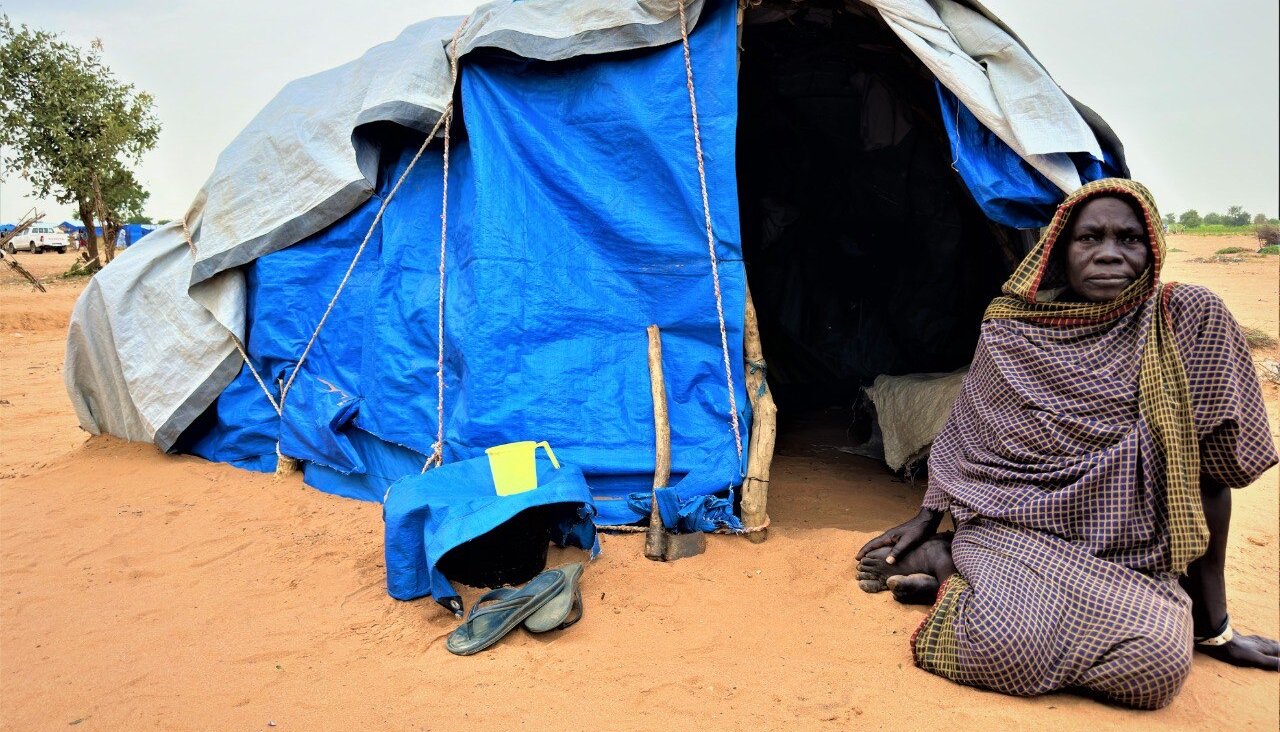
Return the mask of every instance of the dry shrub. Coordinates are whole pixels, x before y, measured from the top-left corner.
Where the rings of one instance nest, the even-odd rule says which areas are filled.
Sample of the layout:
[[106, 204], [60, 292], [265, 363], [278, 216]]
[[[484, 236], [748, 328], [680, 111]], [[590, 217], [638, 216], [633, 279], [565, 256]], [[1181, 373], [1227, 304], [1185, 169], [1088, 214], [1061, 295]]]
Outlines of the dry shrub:
[[1244, 332], [1248, 346], [1252, 349], [1263, 348], [1271, 348], [1277, 346], [1279, 342], [1275, 336], [1262, 329], [1253, 327], [1243, 327]]
[[1256, 224], [1255, 229], [1255, 233], [1259, 241], [1259, 247], [1272, 247], [1280, 245], [1280, 225], [1269, 223]]

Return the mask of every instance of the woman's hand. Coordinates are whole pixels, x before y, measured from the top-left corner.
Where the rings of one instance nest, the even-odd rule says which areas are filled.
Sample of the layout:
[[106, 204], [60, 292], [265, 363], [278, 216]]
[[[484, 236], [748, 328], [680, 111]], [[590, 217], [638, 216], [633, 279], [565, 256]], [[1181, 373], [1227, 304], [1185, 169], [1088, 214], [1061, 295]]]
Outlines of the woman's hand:
[[1273, 671], [1280, 671], [1280, 643], [1271, 639], [1254, 635], [1235, 635], [1231, 641], [1221, 646], [1196, 645], [1196, 649], [1204, 654], [1233, 665], [1260, 668]]
[[920, 512], [914, 517], [903, 523], [888, 530], [866, 543], [855, 556], [859, 561], [870, 552], [883, 547], [892, 546], [893, 548], [885, 561], [890, 564], [895, 563], [898, 556], [907, 552], [935, 534], [943, 516], [943, 512], [921, 507]]

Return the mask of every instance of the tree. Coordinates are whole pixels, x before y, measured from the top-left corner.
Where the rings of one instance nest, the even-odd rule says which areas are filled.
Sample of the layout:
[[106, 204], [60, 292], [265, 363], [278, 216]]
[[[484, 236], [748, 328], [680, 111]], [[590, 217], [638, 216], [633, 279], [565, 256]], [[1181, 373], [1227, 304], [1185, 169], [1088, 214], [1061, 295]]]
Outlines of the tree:
[[1203, 222], [1199, 214], [1196, 210], [1192, 209], [1181, 214], [1178, 221], [1184, 228], [1193, 228], [1201, 226]]
[[1203, 225], [1220, 225], [1224, 224], [1224, 217], [1220, 214], [1213, 212], [1211, 212], [1203, 217]]
[[1257, 213], [1253, 218], [1252, 222], [1255, 226], [1267, 224], [1268, 220], [1264, 213]]
[[101, 44], [96, 42], [88, 49], [81, 49], [51, 33], [13, 24], [7, 15], [0, 15], [0, 161], [6, 169], [19, 170], [37, 197], [52, 197], [61, 204], [74, 204], [86, 230], [91, 267], [96, 269], [114, 256], [113, 244], [100, 253], [94, 231], [100, 221], [106, 234], [127, 216], [140, 213], [145, 196], [129, 168], [156, 144], [160, 126], [152, 110], [152, 96], [116, 79], [101, 58]]
[[1231, 226], [1244, 226], [1249, 224], [1251, 219], [1250, 214], [1241, 206], [1235, 205], [1229, 207], [1227, 213], [1224, 217], [1224, 224]]
[[1167, 229], [1168, 228], [1173, 226], [1177, 223], [1175, 215], [1172, 213], [1167, 213], [1163, 218], [1164, 223]]
[[120, 166], [114, 166], [105, 173], [96, 194], [101, 196], [100, 202], [95, 199], [97, 210], [103, 223], [103, 238], [109, 253], [106, 260], [111, 260], [119, 233], [126, 222], [139, 216], [149, 195], [138, 183], [132, 172]]
[[153, 223], [152, 219], [150, 217], [143, 215], [132, 215], [127, 218], [126, 224], [145, 224], [149, 225]]

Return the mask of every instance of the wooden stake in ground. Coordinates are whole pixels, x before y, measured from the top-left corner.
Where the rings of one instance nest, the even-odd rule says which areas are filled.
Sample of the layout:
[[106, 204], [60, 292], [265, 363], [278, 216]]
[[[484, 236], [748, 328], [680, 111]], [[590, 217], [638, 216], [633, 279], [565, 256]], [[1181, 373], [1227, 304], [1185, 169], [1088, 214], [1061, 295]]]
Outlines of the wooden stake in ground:
[[747, 367], [746, 386], [753, 410], [753, 418], [748, 458], [747, 475], [742, 489], [741, 516], [744, 526], [748, 529], [747, 538], [754, 543], [766, 541], [768, 520], [766, 511], [771, 463], [775, 448], [777, 429], [776, 418], [777, 410], [767, 386], [765, 365], [756, 310], [755, 310], [749, 289], [746, 294], [746, 306], [744, 328], [744, 355]]
[[17, 271], [30, 282], [39, 292], [47, 292], [38, 279], [22, 266], [13, 257], [6, 258], [3, 251], [13, 239], [17, 238], [20, 234], [43, 217], [43, 215], [32, 210], [11, 231], [0, 235], [0, 259], [6, 262], [9, 266]]
[[[276, 480], [281, 480], [288, 476], [292, 475], [298, 471], [300, 466], [298, 459], [282, 454], [279, 441], [276, 443], [277, 464], [275, 474]], [[283, 380], [278, 380], [281, 396], [280, 403], [283, 407], [284, 384]]]
[[656, 497], [656, 490], [667, 486], [670, 480], [671, 460], [671, 446], [670, 427], [663, 370], [660, 328], [655, 324], [647, 327], [648, 343], [648, 363], [651, 381], [655, 431], [655, 449], [656, 453], [650, 521], [646, 535], [645, 554], [649, 559], [663, 560], [666, 549], [666, 536]]

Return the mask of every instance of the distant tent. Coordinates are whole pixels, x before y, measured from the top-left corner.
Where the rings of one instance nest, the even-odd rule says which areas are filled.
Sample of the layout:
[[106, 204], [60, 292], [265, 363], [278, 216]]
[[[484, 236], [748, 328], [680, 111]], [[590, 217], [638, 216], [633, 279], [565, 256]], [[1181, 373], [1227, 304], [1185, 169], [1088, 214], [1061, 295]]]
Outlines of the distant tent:
[[[460, 78], [452, 84], [448, 51], [461, 17], [422, 22], [350, 64], [290, 83], [225, 150], [184, 221], [157, 229], [94, 278], [74, 310], [65, 377], [82, 426], [256, 470], [273, 470], [279, 452], [301, 460], [308, 484], [342, 495], [381, 501], [391, 481], [421, 471], [443, 414], [443, 459], [450, 464], [511, 440], [548, 440], [562, 461], [582, 468], [606, 525], [646, 517], [655, 450], [644, 329], [653, 322], [662, 327], [674, 454], [672, 484], [658, 494], [665, 522], [693, 529], [730, 525], [731, 490], [742, 485], [751, 443], [751, 398], [744, 386], [765, 364], [743, 358], [748, 282], [759, 314], [770, 387], [792, 409], [846, 404], [879, 374], [951, 371], [970, 359], [983, 307], [1064, 193], [1103, 175], [1127, 175], [1122, 146], [1099, 116], [1069, 98], [1007, 28], [972, 0], [869, 0], [865, 3], [767, 1], [742, 13], [731, 0], [689, 2], [690, 45], [708, 211], [705, 216], [677, 4], [667, 1], [580, 0], [562, 3], [490, 3], [457, 34]], [[462, 115], [451, 123], [446, 246], [441, 250], [443, 139], [417, 151], [454, 98]], [[443, 321], [443, 397], [437, 389], [437, 323]]]
[[[116, 247], [128, 247], [135, 243], [148, 233], [156, 229], [156, 225], [126, 224], [117, 235]], [[81, 237], [85, 234], [86, 228], [80, 220], [70, 219], [63, 222], [57, 226], [65, 233], [74, 233]], [[104, 230], [102, 226], [95, 226], [95, 235], [101, 239]]]
[[127, 247], [131, 246], [136, 243], [142, 238], [159, 227], [152, 224], [126, 224], [121, 231], [118, 244]]

